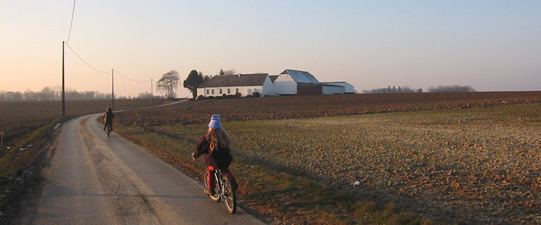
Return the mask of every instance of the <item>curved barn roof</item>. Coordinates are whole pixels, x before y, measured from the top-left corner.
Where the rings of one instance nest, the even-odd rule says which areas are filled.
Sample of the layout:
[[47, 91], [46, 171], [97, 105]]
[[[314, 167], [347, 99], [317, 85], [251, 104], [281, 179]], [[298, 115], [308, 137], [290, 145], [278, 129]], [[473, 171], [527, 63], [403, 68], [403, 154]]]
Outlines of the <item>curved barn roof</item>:
[[313, 75], [308, 72], [296, 70], [286, 69], [285, 71], [280, 74], [287, 74], [291, 76], [297, 83], [309, 83], [318, 84], [320, 83]]

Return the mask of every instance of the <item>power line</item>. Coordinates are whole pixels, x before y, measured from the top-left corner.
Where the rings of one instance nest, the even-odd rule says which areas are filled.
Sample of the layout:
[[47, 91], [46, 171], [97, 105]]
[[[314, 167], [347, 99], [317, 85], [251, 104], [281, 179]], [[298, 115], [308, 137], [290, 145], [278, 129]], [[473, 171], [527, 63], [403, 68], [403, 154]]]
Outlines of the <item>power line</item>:
[[132, 79], [126, 76], [121, 73], [120, 73], [116, 70], [115, 69], [115, 73], [120, 75], [126, 79], [129, 80], [133, 82], [142, 83], [146, 83], [150, 81], [146, 80], [148, 81], [140, 81]]
[[[79, 56], [68, 44], [71, 36], [73, 23], [74, 18], [74, 14], [76, 5], [76, 0], [74, 0], [72, 11], [72, 15], [71, 20], [70, 27], [67, 40], [65, 43], [74, 54], [83, 62], [89, 67], [98, 72], [103, 73], [109, 73], [109, 71], [105, 71], [99, 70], [92, 66]], [[145, 83], [149, 81], [140, 81], [132, 79], [116, 71], [117, 73], [126, 79], [133, 82], [140, 83]]]
[[[72, 52], [84, 63], [89, 67], [94, 70], [101, 73], [109, 73], [112, 71], [105, 71], [97, 69], [88, 63], [74, 51], [68, 43], [65, 43]], [[140, 83], [146, 83], [150, 81], [146, 80], [147, 81], [136, 80], [132, 79], [125, 75], [121, 73], [116, 70], [115, 69], [115, 73], [120, 75], [126, 79], [133, 82]]]
[[72, 12], [72, 14], [70, 26], [68, 37], [67, 41], [65, 42], [67, 43], [69, 42], [71, 35], [72, 28], [74, 16], [75, 7], [76, 3], [76, 0], [74, 0]]
[[76, 53], [71, 47], [68, 43], [65, 43], [72, 52], [83, 62], [89, 67], [98, 72], [103, 73], [108, 73], [111, 71], [105, 71], [99, 70], [89, 64]]

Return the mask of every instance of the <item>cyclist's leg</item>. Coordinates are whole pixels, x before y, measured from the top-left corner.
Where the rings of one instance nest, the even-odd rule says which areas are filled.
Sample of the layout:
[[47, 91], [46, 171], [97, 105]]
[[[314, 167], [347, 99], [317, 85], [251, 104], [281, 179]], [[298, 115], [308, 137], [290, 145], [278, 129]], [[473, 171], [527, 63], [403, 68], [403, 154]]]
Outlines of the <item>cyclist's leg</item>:
[[209, 166], [208, 169], [209, 173], [208, 174], [208, 186], [210, 190], [214, 190], [215, 188], [215, 183], [214, 174], [215, 168], [211, 166]]
[[229, 180], [231, 183], [231, 185], [234, 190], [238, 189], [238, 183], [237, 183], [235, 178], [231, 172], [228, 168], [224, 168], [226, 169], [222, 169], [222, 173], [229, 178]]

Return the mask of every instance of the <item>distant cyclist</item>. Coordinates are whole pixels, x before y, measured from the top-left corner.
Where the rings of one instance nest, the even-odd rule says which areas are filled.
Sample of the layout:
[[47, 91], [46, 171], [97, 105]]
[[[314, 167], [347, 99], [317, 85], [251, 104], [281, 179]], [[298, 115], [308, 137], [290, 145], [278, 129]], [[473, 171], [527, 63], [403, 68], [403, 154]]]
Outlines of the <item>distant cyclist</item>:
[[110, 126], [112, 132], [113, 130], [113, 118], [115, 118], [115, 117], [112, 111], [111, 107], [107, 107], [106, 111], [103, 116], [104, 120], [104, 126], [103, 130], [105, 131], [108, 125]]
[[209, 195], [214, 195], [215, 181], [213, 175], [216, 168], [220, 169], [224, 175], [229, 177], [233, 188], [236, 189], [238, 186], [229, 168], [233, 158], [230, 152], [231, 148], [231, 141], [224, 129], [222, 128], [220, 115], [216, 114], [212, 116], [208, 126], [208, 133], [200, 139], [192, 156], [194, 160], [201, 155], [206, 154], [203, 161], [209, 165], [208, 170], [209, 170], [208, 185], [209, 189], [204, 190]]

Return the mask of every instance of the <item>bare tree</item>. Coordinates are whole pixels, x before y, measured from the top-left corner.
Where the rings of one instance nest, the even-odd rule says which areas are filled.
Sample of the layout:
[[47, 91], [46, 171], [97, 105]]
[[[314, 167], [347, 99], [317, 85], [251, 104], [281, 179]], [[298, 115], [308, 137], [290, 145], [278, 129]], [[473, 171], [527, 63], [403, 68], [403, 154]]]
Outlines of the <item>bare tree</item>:
[[221, 69], [220, 70], [218, 75], [236, 75], [236, 71], [234, 69], [223, 71], [225, 70]]
[[175, 96], [175, 92], [173, 92], [177, 89], [179, 80], [180, 78], [178, 73], [175, 69], [163, 75], [161, 79], [157, 81], [156, 86], [157, 84], [157, 90], [159, 90], [165, 92], [166, 97], [169, 98], [174, 98]]

